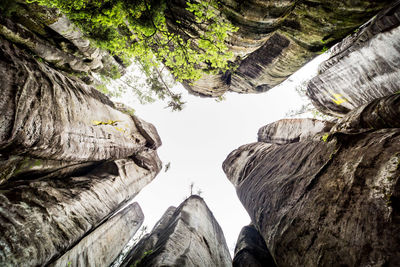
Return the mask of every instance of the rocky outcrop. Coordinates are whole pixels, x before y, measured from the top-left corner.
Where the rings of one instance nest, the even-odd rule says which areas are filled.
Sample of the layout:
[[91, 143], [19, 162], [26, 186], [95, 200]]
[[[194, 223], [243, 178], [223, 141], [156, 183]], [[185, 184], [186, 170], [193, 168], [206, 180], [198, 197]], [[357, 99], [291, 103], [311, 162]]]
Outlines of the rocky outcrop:
[[144, 216], [140, 208], [139, 204], [136, 202], [127, 206], [116, 214], [103, 223], [97, 228], [86, 236], [76, 245], [61, 257], [48, 266], [109, 266], [140, 227], [144, 220]]
[[[220, 2], [221, 18], [228, 20], [235, 26], [239, 28], [238, 32], [232, 34], [227, 44], [236, 57], [235, 63], [238, 68], [233, 72], [222, 73], [218, 75], [207, 75], [192, 85], [184, 84], [189, 92], [203, 96], [218, 97], [228, 90], [240, 93], [255, 93], [264, 92], [279, 84], [317, 55], [328, 47], [341, 40], [361, 25], [370, 19], [384, 7], [390, 5], [392, 1], [312, 1], [247, 1], [225, 0]], [[170, 3], [174, 8], [171, 13], [179, 14], [180, 21], [184, 23], [185, 18], [190, 17], [184, 10], [184, 0], [175, 0]]]
[[395, 93], [400, 90], [400, 82], [398, 78], [400, 74], [400, 1], [396, 1], [392, 6], [379, 13], [375, 18], [364, 25], [355, 33], [345, 39], [332, 48], [332, 53], [329, 59], [320, 64], [318, 76], [312, 79], [308, 85], [307, 94], [311, 99], [314, 105], [322, 112], [337, 116], [342, 116], [355, 108], [367, 103], [375, 99]]
[[44, 61], [50, 63], [57, 68], [80, 77], [87, 82], [93, 81], [90, 72], [98, 72], [106, 76], [115, 77], [125, 73], [124, 67], [120, 64], [107, 52], [95, 47], [82, 33], [77, 27], [72, 24], [66, 16], [61, 14], [57, 9], [41, 6], [35, 3], [27, 3], [24, 1], [16, 1], [2, 6], [5, 12], [0, 17], [0, 35], [13, 42], [23, 47]]
[[[136, 117], [119, 110], [108, 98], [76, 78], [67, 76], [47, 63], [39, 61], [32, 55], [11, 42], [0, 37], [0, 72], [2, 83], [0, 94], [0, 165], [1, 169], [0, 190], [0, 266], [27, 266], [48, 265], [58, 259], [61, 263], [70, 262], [99, 265], [111, 262], [136, 230], [138, 222], [142, 220], [138, 207], [132, 206], [119, 214], [115, 212], [128, 202], [146, 185], [151, 182], [161, 169], [161, 163], [155, 150], [162, 144], [154, 126]], [[137, 218], [125, 226], [124, 219]]]
[[322, 121], [315, 119], [283, 119], [276, 122], [271, 123], [259, 129], [258, 134], [258, 142], [270, 143], [279, 144], [285, 144], [308, 140], [313, 138], [316, 134], [329, 131], [334, 124], [331, 122], [326, 121]]
[[[393, 95], [374, 102], [355, 111], [346, 118], [338, 122], [324, 138], [308, 140], [281, 145], [259, 142], [242, 146], [230, 154], [223, 164], [223, 168], [229, 179], [235, 186], [239, 197], [266, 243], [267, 247], [278, 266], [396, 266], [400, 259], [400, 242], [398, 235], [400, 228], [400, 160], [399, 95]], [[363, 118], [369, 118], [364, 123]]]
[[233, 267], [276, 267], [274, 260], [270, 254], [263, 238], [258, 232], [256, 228], [252, 225], [249, 225], [242, 228], [237, 241], [235, 249], [235, 255], [233, 261]]
[[231, 266], [231, 259], [222, 230], [204, 201], [201, 197], [193, 195], [183, 202], [178, 208], [170, 207], [153, 229], [150, 234], [144, 236], [128, 255], [122, 266], [217, 266]]

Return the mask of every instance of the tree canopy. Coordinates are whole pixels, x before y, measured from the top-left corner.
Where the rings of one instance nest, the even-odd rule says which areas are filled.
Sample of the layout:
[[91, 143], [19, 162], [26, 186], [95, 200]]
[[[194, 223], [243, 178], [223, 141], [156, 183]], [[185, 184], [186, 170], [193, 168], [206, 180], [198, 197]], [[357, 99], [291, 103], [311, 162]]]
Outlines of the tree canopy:
[[[149, 75], [161, 70], [160, 62], [170, 71], [177, 81], [191, 82], [200, 78], [205, 73], [216, 73], [227, 70], [230, 66], [228, 61], [232, 60], [233, 54], [229, 52], [225, 42], [230, 32], [238, 30], [232, 24], [221, 18], [216, 0], [186, 0], [185, 14], [176, 14], [171, 6], [171, 1], [163, 0], [159, 1], [153, 0], [29, 0], [40, 4], [57, 8], [71, 19], [91, 39], [100, 47], [119, 57], [126, 63], [135, 59]], [[177, 97], [168, 93], [171, 98]], [[167, 20], [166, 13], [170, 15]]]

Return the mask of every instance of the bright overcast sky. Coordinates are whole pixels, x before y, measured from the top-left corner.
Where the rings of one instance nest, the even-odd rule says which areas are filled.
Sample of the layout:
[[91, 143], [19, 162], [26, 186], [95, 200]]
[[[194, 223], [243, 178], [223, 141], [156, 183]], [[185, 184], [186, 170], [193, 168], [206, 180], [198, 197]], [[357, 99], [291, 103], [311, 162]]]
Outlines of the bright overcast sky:
[[230, 152], [242, 145], [256, 141], [258, 129], [267, 124], [283, 118], [289, 110], [299, 109], [303, 102], [294, 89], [302, 81], [315, 75], [317, 71], [317, 66], [327, 55], [323, 55], [314, 60], [282, 84], [263, 94], [242, 94], [230, 93], [225, 95], [226, 99], [221, 102], [217, 102], [213, 99], [196, 97], [188, 94], [180, 85], [174, 90], [182, 93], [186, 104], [184, 110], [179, 112], [172, 112], [168, 109], [164, 109], [165, 103], [141, 105], [125, 96], [124, 102], [135, 109], [138, 116], [155, 125], [162, 140], [162, 146], [158, 149], [158, 153], [164, 165], [171, 161], [171, 166], [168, 172], [161, 171], [159, 175], [148, 185], [143, 189], [135, 199], [140, 204], [145, 216], [145, 221], [143, 225], [148, 225], [150, 230], [169, 206], [178, 206], [190, 193], [189, 184], [194, 181], [195, 191], [201, 189], [203, 197], [223, 230], [229, 248], [232, 252], [239, 233], [242, 227], [250, 223], [250, 218], [238, 199], [234, 188], [225, 175], [222, 169], [222, 163]]

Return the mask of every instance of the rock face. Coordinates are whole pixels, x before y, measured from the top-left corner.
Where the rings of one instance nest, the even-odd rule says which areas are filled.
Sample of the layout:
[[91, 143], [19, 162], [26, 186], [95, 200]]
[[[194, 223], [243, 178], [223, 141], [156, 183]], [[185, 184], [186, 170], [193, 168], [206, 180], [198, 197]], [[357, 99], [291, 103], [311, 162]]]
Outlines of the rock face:
[[103, 223], [92, 232], [86, 236], [76, 245], [61, 257], [48, 266], [109, 266], [140, 227], [144, 220], [144, 216], [138, 203], [134, 203], [129, 205]]
[[267, 125], [259, 129], [258, 134], [258, 142], [270, 143], [279, 144], [285, 144], [308, 140], [314, 137], [317, 133], [329, 131], [333, 124], [333, 123], [326, 121], [322, 121], [314, 119], [283, 119], [276, 122]]
[[[98, 266], [112, 261], [135, 231], [143, 218], [136, 205], [116, 215], [116, 211], [128, 202], [146, 185], [153, 180], [162, 167], [156, 149], [162, 144], [154, 126], [138, 118], [118, 110], [108, 98], [80, 80], [69, 76], [45, 62], [41, 62], [15, 44], [0, 37], [0, 71], [2, 86], [0, 93], [0, 165], [1, 169], [0, 190], [0, 266], [33, 266], [50, 264], [59, 258], [60, 264], [72, 261], [87, 266], [89, 262]], [[126, 225], [123, 221], [130, 218], [137, 218]], [[121, 233], [112, 240], [108, 237]]]
[[235, 255], [233, 261], [233, 267], [276, 267], [274, 260], [270, 254], [263, 238], [255, 228], [253, 225], [249, 225], [242, 228], [237, 241], [235, 249]]
[[[361, 25], [370, 19], [384, 7], [391, 4], [391, 0], [377, 1], [248, 1], [226, 0], [220, 2], [221, 18], [228, 20], [240, 30], [232, 35], [227, 45], [237, 58], [236, 62], [238, 66], [237, 70], [232, 73], [228, 72], [217, 75], [207, 75], [192, 85], [186, 84], [185, 87], [192, 93], [197, 95], [214, 97], [222, 95], [225, 91], [232, 91], [240, 93], [255, 93], [264, 92], [284, 81], [288, 77], [304, 65], [324, 49], [341, 40]], [[174, 13], [180, 14], [179, 18], [183, 23], [189, 15], [185, 13], [183, 0], [170, 1]]]
[[139, 242], [128, 255], [122, 266], [217, 266], [231, 266], [231, 259], [222, 230], [218, 224], [202, 198], [198, 196], [191, 196], [181, 204], [178, 208], [170, 207], [153, 229], [151, 233], [142, 238]]
[[337, 116], [342, 116], [355, 108], [367, 103], [375, 99], [398, 92], [400, 89], [400, 82], [398, 78], [400, 73], [400, 1], [396, 1], [392, 6], [379, 13], [375, 18], [362, 27], [355, 33], [342, 41], [332, 48], [332, 52], [331, 57], [320, 65], [319, 70], [319, 75], [312, 79], [308, 85], [307, 94], [311, 99], [314, 105], [322, 112]]
[[[399, 95], [393, 95], [374, 102], [354, 112], [335, 125], [324, 140], [315, 139], [280, 145], [261, 142], [245, 145], [232, 152], [224, 162], [223, 168], [229, 179], [235, 185], [239, 197], [266, 243], [267, 247], [278, 266], [396, 266], [400, 260], [400, 239], [398, 238], [400, 230], [400, 160]], [[365, 123], [362, 118], [370, 118]]]
[[76, 27], [63, 15], [57, 9], [44, 7], [34, 3], [27, 3], [24, 1], [9, 2], [8, 7], [3, 6], [1, 7], [7, 11], [0, 15], [0, 35], [30, 51], [42, 60], [50, 63], [57, 68], [84, 78], [85, 81], [92, 81], [90, 71], [97, 72], [107, 76], [119, 75], [125, 72], [124, 67], [115, 60], [108, 52], [98, 49], [87, 39], [83, 35], [80, 30]]

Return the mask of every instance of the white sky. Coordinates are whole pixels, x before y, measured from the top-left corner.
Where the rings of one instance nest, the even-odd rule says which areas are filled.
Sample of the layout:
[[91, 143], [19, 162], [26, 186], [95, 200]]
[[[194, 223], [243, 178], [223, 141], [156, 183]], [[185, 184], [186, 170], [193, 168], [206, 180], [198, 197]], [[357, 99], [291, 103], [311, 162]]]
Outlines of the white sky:
[[250, 218], [238, 199], [234, 188], [225, 175], [222, 169], [222, 163], [230, 152], [242, 145], [256, 141], [258, 129], [267, 124], [283, 118], [288, 111], [300, 108], [304, 100], [300, 98], [294, 89], [299, 83], [316, 75], [318, 63], [327, 58], [326, 53], [311, 62], [280, 85], [263, 94], [243, 94], [229, 93], [225, 95], [226, 100], [217, 103], [214, 99], [197, 97], [190, 95], [179, 85], [174, 91], [181, 92], [186, 103], [184, 110], [179, 112], [172, 112], [168, 109], [164, 109], [165, 104], [158, 102], [152, 104], [140, 105], [132, 97], [125, 95], [121, 101], [134, 108], [138, 116], [155, 125], [164, 144], [157, 150], [164, 165], [171, 161], [171, 166], [168, 172], [162, 171], [151, 183], [144, 188], [134, 200], [139, 202], [145, 216], [144, 225], [148, 225], [149, 231], [159, 219], [169, 206], [178, 206], [190, 193], [189, 184], [194, 181], [195, 187], [195, 192], [200, 188], [204, 199], [222, 228], [231, 254], [241, 228], [250, 223]]

